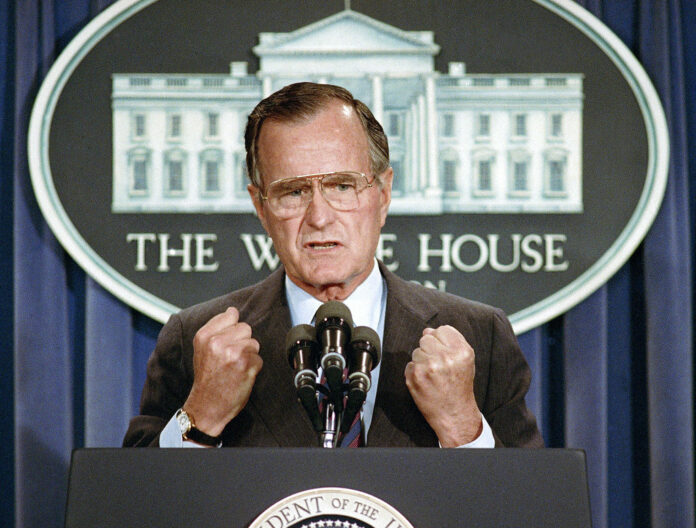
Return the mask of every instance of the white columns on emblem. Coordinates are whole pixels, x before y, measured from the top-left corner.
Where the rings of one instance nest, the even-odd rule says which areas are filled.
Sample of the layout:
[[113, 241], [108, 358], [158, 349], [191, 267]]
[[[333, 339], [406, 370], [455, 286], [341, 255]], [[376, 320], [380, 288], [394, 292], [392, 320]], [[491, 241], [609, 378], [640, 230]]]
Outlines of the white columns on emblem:
[[425, 189], [427, 185], [427, 173], [428, 169], [427, 162], [427, 130], [425, 126], [426, 120], [426, 109], [425, 98], [423, 94], [419, 94], [417, 99], [418, 109], [418, 148], [419, 168], [418, 173], [419, 189]]
[[263, 98], [265, 98], [272, 94], [273, 92], [272, 80], [271, 76], [264, 76], [262, 82]]
[[411, 106], [410, 112], [412, 125], [410, 147], [412, 164], [411, 175], [412, 191], [418, 191], [420, 188], [420, 161], [418, 145], [419, 133], [419, 124], [417, 103], [415, 100]]
[[372, 77], [372, 110], [376, 119], [385, 126], [384, 120], [383, 95], [383, 88], [382, 77], [376, 75]]
[[438, 170], [438, 145], [437, 114], [435, 90], [435, 81], [433, 76], [427, 76], [425, 79], [425, 88], [426, 120], [427, 133], [428, 181], [426, 191], [426, 195], [435, 197], [439, 197], [442, 193], [440, 186]]

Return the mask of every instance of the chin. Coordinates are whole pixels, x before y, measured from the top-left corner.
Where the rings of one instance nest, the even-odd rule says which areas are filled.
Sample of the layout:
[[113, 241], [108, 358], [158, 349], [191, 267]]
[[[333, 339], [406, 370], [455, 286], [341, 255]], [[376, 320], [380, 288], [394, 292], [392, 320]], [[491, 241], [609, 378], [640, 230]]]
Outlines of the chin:
[[308, 282], [318, 288], [323, 288], [333, 286], [341, 286], [345, 284], [350, 280], [342, 274], [320, 273], [318, 274], [313, 274]]
[[336, 270], [331, 270], [324, 268], [319, 268], [311, 271], [304, 276], [307, 278], [306, 282], [318, 288], [323, 288], [333, 286], [341, 286], [347, 284], [352, 279], [353, 275], [344, 271]]

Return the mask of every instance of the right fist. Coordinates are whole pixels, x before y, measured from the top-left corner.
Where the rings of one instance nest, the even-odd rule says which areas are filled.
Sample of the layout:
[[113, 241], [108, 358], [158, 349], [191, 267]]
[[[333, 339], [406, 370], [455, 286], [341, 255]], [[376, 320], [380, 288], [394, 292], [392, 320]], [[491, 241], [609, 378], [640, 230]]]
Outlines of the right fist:
[[193, 340], [194, 354], [193, 358], [194, 376], [193, 386], [183, 408], [194, 417], [197, 428], [212, 436], [218, 436], [229, 421], [239, 414], [248, 401], [257, 375], [264, 363], [259, 354], [260, 345], [253, 337], [250, 325], [239, 321], [239, 311], [232, 306], [223, 313], [216, 315], [198, 330]]

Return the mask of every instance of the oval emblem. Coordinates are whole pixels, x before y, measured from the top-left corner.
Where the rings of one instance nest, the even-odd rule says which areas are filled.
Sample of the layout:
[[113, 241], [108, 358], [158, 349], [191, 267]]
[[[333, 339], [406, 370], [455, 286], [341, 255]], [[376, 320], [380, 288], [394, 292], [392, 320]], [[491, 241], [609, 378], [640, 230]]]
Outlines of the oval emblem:
[[659, 99], [644, 70], [623, 43], [598, 20], [571, 0], [459, 1], [444, 6], [437, 1], [342, 4], [317, 0], [293, 3], [270, 0], [264, 9], [278, 16], [261, 16], [255, 4], [228, 1], [120, 0], [102, 12], [81, 31], [56, 60], [39, 91], [31, 117], [28, 148], [32, 181], [40, 208], [63, 247], [91, 276], [124, 302], [162, 322], [177, 309], [256, 282], [280, 265], [278, 258], [255, 216], [246, 189], [243, 136], [246, 115], [262, 97], [291, 82], [309, 80], [343, 85], [372, 108], [389, 137], [394, 183], [392, 204], [376, 255], [403, 278], [504, 308], [518, 333], [538, 326], [583, 300], [611, 277], [638, 246], [658, 212], [666, 183], [669, 151], [666, 122]]
[[285, 498], [270, 507], [251, 523], [250, 528], [410, 528], [414, 527], [397, 510], [383, 501], [366, 493], [346, 488], [318, 488], [300, 492]]

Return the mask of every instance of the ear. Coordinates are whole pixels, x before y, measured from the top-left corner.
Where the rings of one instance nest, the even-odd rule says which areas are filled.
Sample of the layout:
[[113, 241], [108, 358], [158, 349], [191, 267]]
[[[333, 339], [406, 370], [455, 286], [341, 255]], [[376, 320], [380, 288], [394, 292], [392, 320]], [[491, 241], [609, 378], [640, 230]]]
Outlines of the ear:
[[247, 189], [255, 209], [258, 217], [262, 225], [267, 233], [265, 212], [263, 206], [263, 201], [260, 195], [260, 189], [252, 184], [248, 184]]
[[390, 165], [382, 174], [380, 178], [382, 182], [381, 187], [378, 187], [380, 194], [380, 202], [381, 224], [384, 227], [391, 199], [391, 195], [393, 179], [393, 170]]

